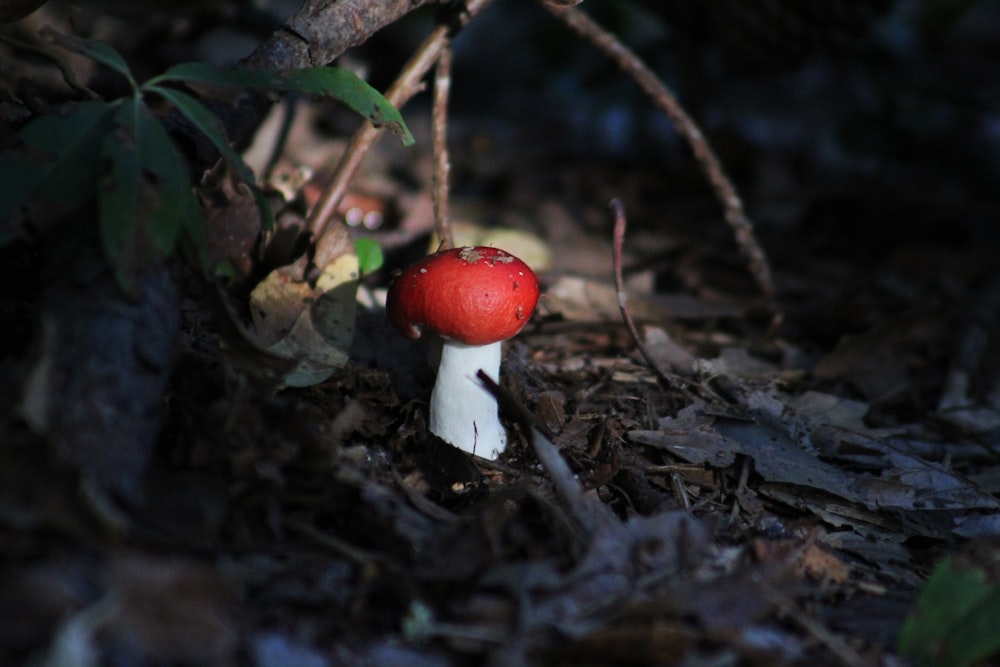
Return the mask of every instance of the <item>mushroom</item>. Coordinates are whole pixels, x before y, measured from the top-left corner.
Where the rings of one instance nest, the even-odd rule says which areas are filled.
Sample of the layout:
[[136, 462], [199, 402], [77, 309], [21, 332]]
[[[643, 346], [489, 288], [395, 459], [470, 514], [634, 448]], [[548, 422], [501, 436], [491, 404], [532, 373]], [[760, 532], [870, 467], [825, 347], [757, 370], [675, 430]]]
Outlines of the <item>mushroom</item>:
[[409, 338], [418, 339], [426, 329], [437, 334], [443, 342], [437, 376], [431, 397], [429, 426], [432, 433], [460, 449], [492, 459], [505, 449], [506, 433], [499, 420], [496, 401], [475, 377], [480, 368], [496, 382], [499, 377], [502, 342], [518, 333], [531, 317], [539, 296], [537, 277], [524, 262], [505, 251], [490, 247], [464, 247], [444, 250], [424, 258], [402, 271], [389, 287], [386, 306], [389, 319], [398, 331]]

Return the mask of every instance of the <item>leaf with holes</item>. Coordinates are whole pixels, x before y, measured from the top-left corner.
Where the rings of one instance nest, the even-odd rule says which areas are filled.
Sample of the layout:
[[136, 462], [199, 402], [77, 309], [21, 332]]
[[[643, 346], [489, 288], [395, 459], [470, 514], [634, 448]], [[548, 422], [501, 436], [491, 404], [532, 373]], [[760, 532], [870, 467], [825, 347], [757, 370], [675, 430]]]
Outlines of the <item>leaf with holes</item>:
[[106, 171], [101, 180], [98, 199], [99, 222], [104, 250], [123, 285], [128, 286], [133, 275], [173, 252], [178, 242], [181, 232], [193, 224], [200, 225], [202, 217], [200, 208], [190, 186], [190, 178], [182, 161], [165, 130], [144, 104], [133, 99], [123, 103], [115, 118], [115, 126], [104, 141], [102, 155]]

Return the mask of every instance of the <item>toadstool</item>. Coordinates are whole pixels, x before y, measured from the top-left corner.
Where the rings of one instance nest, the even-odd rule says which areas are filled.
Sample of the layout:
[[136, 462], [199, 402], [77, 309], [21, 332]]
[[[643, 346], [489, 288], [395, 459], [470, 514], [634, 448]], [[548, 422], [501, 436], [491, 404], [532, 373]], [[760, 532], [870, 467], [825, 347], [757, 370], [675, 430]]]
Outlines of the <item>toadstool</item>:
[[494, 458], [506, 448], [506, 433], [499, 420], [496, 401], [474, 376], [481, 369], [497, 382], [501, 360], [501, 343], [519, 332], [531, 317], [539, 296], [537, 277], [524, 262], [505, 251], [490, 247], [464, 247], [444, 250], [424, 258], [402, 271], [389, 287], [386, 306], [388, 317], [396, 329], [406, 337], [417, 339], [426, 331], [436, 333], [443, 341], [437, 376], [431, 397], [429, 426], [432, 433], [460, 449], [488, 458]]

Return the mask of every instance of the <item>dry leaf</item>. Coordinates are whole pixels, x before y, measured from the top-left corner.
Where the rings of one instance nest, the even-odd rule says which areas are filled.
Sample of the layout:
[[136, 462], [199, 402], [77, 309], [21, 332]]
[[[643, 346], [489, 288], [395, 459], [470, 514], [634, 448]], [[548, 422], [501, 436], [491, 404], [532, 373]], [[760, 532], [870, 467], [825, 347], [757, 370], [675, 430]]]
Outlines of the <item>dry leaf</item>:
[[322, 382], [347, 362], [354, 335], [357, 285], [359, 276], [358, 261], [349, 244], [326, 250], [321, 256], [330, 256], [314, 286], [295, 279], [285, 270], [274, 270], [251, 293], [252, 335], [258, 344], [277, 356], [295, 361], [295, 367], [284, 376], [284, 384], [295, 387], [308, 386]]

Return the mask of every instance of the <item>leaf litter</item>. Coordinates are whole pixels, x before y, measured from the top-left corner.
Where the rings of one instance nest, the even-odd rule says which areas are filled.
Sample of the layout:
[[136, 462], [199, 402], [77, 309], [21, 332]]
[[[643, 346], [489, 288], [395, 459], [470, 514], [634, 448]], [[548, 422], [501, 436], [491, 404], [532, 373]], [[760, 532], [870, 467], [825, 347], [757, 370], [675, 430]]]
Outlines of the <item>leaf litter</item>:
[[[181, 359], [169, 387], [165, 424], [145, 476], [130, 468], [126, 493], [105, 493], [81, 481], [80, 470], [99, 479], [124, 447], [109, 428], [94, 453], [57, 454], [41, 446], [58, 396], [57, 350], [45, 343], [29, 365], [36, 410], [0, 423], [0, 530], [5, 556], [0, 593], [0, 662], [107, 664], [305, 665], [606, 664], [895, 664], [896, 638], [932, 563], [968, 538], [982, 545], [998, 533], [995, 404], [990, 368], [995, 292], [957, 295], [953, 281], [931, 286], [879, 269], [850, 286], [830, 277], [852, 274], [852, 258], [831, 257], [821, 266], [798, 261], [801, 238], [772, 241], [789, 310], [787, 327], [768, 340], [754, 324], [755, 301], [736, 253], [699, 235], [719, 222], [708, 214], [678, 214], [647, 186], [664, 175], [562, 164], [567, 193], [538, 192], [546, 174], [501, 149], [487, 158], [490, 170], [509, 172], [501, 221], [538, 233], [547, 241], [546, 295], [534, 322], [507, 348], [502, 388], [518, 438], [500, 462], [474, 461], [426, 437], [426, 395], [432, 381], [421, 347], [391, 336], [378, 302], [390, 269], [426, 248], [427, 215], [369, 234], [386, 249], [387, 270], [359, 277], [346, 241], [312, 266], [290, 265], [256, 276], [257, 299], [247, 314], [208, 298], [184, 302]], [[638, 224], [627, 248], [629, 305], [655, 358], [678, 377], [687, 394], [665, 384], [642, 362], [620, 320], [603, 201], [621, 189], [644, 194], [634, 206], [668, 212]], [[408, 211], [427, 156], [410, 157], [362, 176], [359, 186]], [[218, 240], [219, 256], [251, 255], [244, 238]], [[820, 244], [841, 231], [812, 230], [809, 241]], [[334, 314], [315, 305], [336, 290]], [[342, 149], [314, 141], [314, 155]]]

